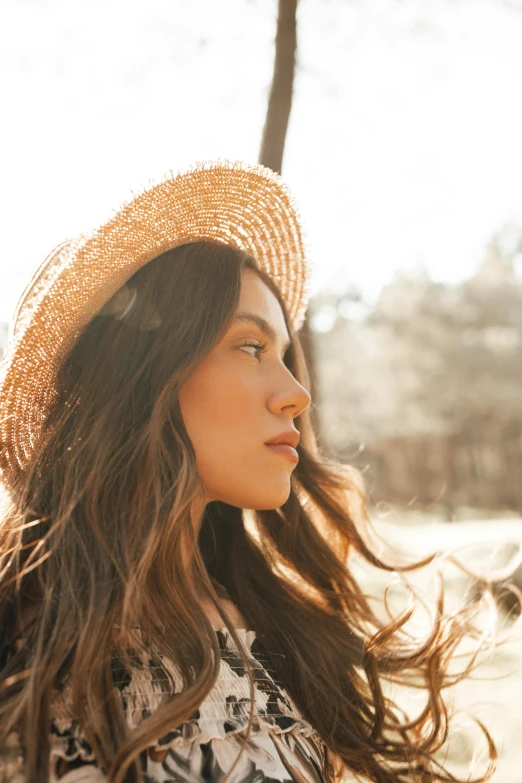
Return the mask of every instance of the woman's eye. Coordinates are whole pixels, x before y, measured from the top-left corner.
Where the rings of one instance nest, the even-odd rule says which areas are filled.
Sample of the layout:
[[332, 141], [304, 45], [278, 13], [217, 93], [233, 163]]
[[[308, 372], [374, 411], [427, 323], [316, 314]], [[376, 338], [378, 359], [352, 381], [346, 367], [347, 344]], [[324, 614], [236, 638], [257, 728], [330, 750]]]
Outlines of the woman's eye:
[[266, 349], [268, 344], [264, 343], [246, 343], [239, 347], [244, 348], [254, 348], [257, 353], [263, 353]]

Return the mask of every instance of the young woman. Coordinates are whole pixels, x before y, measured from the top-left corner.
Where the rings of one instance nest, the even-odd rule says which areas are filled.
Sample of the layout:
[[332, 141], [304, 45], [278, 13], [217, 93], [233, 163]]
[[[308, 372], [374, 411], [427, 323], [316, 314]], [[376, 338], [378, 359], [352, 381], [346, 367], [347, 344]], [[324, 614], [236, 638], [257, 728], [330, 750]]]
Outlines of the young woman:
[[[386, 567], [367, 547], [359, 523], [364, 521], [364, 487], [358, 472], [324, 459], [311, 426], [309, 381], [298, 334], [309, 297], [309, 269], [296, 210], [282, 179], [265, 169], [236, 162], [199, 165], [138, 195], [100, 228], [56, 249], [34, 275], [19, 304], [0, 383], [0, 465], [7, 498], [0, 529], [0, 734], [3, 780], [32, 783], [93, 781], [232, 781], [334, 781], [344, 773], [377, 782], [450, 779], [434, 757], [447, 734], [447, 714], [441, 695], [448, 660], [463, 632], [456, 620], [439, 617], [426, 640], [411, 639], [403, 627], [406, 617], [388, 625], [376, 617], [350, 570], [350, 553], [357, 552], [375, 566]], [[386, 680], [424, 683], [427, 707], [409, 723], [385, 694]]]

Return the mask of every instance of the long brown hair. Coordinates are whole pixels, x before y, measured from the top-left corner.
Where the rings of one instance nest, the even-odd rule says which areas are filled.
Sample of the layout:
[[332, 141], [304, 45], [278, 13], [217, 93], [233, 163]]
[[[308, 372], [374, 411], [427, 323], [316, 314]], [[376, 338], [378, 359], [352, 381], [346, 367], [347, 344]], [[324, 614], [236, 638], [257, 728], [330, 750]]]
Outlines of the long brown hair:
[[[218, 243], [198, 242], [167, 251], [138, 271], [126, 284], [127, 306], [117, 313], [104, 311], [94, 318], [58, 370], [56, 403], [50, 413], [39, 453], [10, 497], [0, 528], [0, 624], [16, 636], [26, 613], [35, 613], [20, 649], [13, 656], [8, 633], [0, 641], [0, 745], [17, 726], [26, 749], [27, 783], [47, 782], [49, 709], [54, 685], [65, 675], [69, 676], [74, 710], [97, 759], [113, 783], [141, 780], [138, 755], [148, 746], [190, 717], [215, 683], [220, 664], [219, 643], [198, 597], [204, 595], [216, 608], [241, 651], [241, 642], [218, 601], [223, 587], [262, 641], [274, 671], [328, 748], [327, 780], [340, 776], [343, 766], [374, 781], [451, 780], [434, 758], [447, 736], [448, 712], [441, 695], [449, 660], [464, 632], [462, 619], [437, 614], [429, 637], [417, 643], [405, 630], [409, 612], [388, 623], [376, 616], [350, 568], [350, 554], [356, 552], [375, 567], [390, 569], [370, 549], [359, 524], [366, 521], [364, 484], [358, 471], [324, 458], [312, 428], [309, 408], [295, 420], [301, 437], [289, 498], [280, 509], [251, 512], [249, 520], [243, 510], [218, 501], [207, 504], [198, 534], [189, 513], [200, 486], [194, 452], [181, 416], [177, 395], [185, 379], [226, 332], [238, 305], [242, 269], [254, 269], [278, 298], [292, 342], [284, 361], [299, 382], [309, 389], [309, 378], [298, 334], [293, 333], [279, 289], [248, 255]], [[184, 687], [131, 732], [111, 680], [115, 655], [125, 663], [129, 650], [140, 651], [146, 643], [147, 653], [170, 681], [160, 656], [173, 660], [181, 673]], [[426, 688], [426, 709], [408, 724], [385, 693], [384, 682], [403, 678]], [[253, 697], [253, 681], [246, 657], [242, 654]]]

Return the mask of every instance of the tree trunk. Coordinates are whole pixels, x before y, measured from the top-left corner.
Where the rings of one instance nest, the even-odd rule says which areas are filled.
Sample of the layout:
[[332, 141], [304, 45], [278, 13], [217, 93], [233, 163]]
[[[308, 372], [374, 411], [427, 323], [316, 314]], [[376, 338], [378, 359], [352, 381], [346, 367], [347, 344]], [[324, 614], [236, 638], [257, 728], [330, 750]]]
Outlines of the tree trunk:
[[[259, 162], [281, 175], [285, 142], [292, 103], [293, 88], [297, 45], [297, 32], [296, 13], [298, 0], [278, 0], [278, 13], [273, 77], [269, 97], [259, 156]], [[319, 430], [315, 354], [312, 333], [307, 312], [299, 334], [305, 355], [310, 375], [311, 386], [310, 391], [312, 398], [311, 417], [317, 433]]]
[[275, 54], [274, 69], [260, 151], [258, 162], [281, 174], [284, 148], [289, 118], [291, 109], [297, 44], [297, 31], [296, 18], [297, 0], [278, 0], [278, 11], [277, 28], [275, 44]]

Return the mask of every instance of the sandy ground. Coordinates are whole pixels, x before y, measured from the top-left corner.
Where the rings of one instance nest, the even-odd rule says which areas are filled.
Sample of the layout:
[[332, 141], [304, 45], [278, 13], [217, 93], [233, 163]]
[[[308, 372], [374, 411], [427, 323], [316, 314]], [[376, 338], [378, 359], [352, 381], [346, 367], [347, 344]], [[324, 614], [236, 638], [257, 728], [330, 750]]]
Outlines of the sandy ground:
[[[470, 719], [470, 715], [485, 722], [492, 733], [499, 750], [498, 767], [491, 780], [495, 783], [522, 783], [522, 630], [505, 611], [493, 611], [484, 604], [479, 620], [486, 644], [479, 667], [471, 677], [450, 690], [450, 701], [460, 715], [453, 725], [446, 753], [447, 764], [464, 780], [475, 779], [484, 768], [485, 743]], [[397, 514], [383, 518], [369, 512], [373, 525], [381, 541], [380, 555], [388, 561], [392, 556], [390, 545], [399, 552], [417, 556], [434, 551], [450, 551], [466, 569], [491, 576], [509, 572], [519, 561], [522, 548], [522, 518], [481, 519], [450, 523]], [[381, 597], [388, 584], [392, 611], [405, 606], [407, 594], [398, 577], [355, 563], [356, 573], [370, 596]], [[449, 562], [445, 562], [442, 570], [447, 609], [462, 606], [472, 593], [476, 583], [472, 576]], [[436, 567], [430, 566], [408, 575], [421, 599], [431, 606], [436, 592]], [[394, 691], [400, 703], [417, 712], [423, 703], [418, 695]], [[419, 609], [410, 626], [420, 630], [429, 628], [428, 614]], [[509, 634], [508, 642], [501, 641]]]

